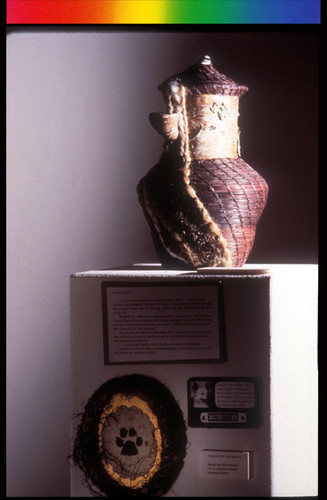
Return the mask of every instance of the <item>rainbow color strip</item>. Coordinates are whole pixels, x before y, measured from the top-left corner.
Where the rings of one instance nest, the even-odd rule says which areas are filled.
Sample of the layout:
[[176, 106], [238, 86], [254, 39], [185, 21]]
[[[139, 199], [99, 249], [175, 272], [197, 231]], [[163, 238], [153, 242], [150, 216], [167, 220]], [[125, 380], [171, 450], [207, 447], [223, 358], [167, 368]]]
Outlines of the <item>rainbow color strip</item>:
[[155, 0], [13, 0], [7, 0], [7, 24], [178, 24], [250, 24], [320, 24], [320, 0]]

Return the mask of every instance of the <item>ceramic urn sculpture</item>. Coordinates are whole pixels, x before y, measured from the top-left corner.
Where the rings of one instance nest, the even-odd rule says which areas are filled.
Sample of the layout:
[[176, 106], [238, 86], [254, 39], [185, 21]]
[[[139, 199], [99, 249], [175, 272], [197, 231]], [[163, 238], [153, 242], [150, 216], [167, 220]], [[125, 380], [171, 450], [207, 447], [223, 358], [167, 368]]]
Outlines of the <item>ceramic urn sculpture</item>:
[[166, 102], [167, 113], [150, 113], [150, 123], [165, 138], [164, 151], [158, 164], [151, 169], [139, 183], [137, 189], [140, 203], [150, 227], [158, 256], [164, 268], [239, 267], [245, 263], [254, 242], [256, 227], [267, 200], [268, 188], [264, 179], [241, 158], [238, 123], [239, 107], [239, 97], [247, 91], [247, 87], [239, 85], [216, 70], [213, 66], [209, 57], [205, 56], [197, 63], [182, 73], [172, 76], [159, 86]]

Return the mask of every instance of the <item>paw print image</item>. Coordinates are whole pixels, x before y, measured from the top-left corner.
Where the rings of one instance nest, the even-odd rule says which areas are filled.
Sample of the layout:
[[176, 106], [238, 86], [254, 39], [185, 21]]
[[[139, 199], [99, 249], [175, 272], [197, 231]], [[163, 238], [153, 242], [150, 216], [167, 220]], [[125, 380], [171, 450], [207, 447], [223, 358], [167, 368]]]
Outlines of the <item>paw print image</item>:
[[127, 478], [133, 480], [138, 477], [146, 475], [154, 465], [156, 460], [160, 455], [161, 451], [155, 436], [155, 429], [152, 422], [146, 414], [142, 412], [141, 408], [134, 406], [129, 407], [121, 405], [115, 411], [110, 413], [105, 420], [101, 431], [102, 446], [104, 457], [107, 467], [122, 478]]
[[143, 441], [142, 437], [138, 436], [136, 431], [133, 427], [128, 430], [124, 427], [120, 429], [120, 436], [116, 438], [116, 443], [118, 447], [122, 448], [121, 450], [121, 454], [130, 456], [138, 454], [138, 448], [143, 445]]

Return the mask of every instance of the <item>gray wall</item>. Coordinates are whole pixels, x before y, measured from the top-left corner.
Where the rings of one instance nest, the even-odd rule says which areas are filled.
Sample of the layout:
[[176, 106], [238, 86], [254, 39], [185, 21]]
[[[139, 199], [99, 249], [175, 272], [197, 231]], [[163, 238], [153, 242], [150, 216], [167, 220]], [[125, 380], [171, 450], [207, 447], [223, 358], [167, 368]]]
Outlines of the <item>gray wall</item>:
[[204, 54], [209, 54], [218, 70], [251, 89], [241, 98], [240, 119], [242, 157], [266, 179], [270, 187], [270, 197], [257, 232], [257, 237], [249, 263], [316, 263], [317, 257], [317, 41], [313, 35], [302, 33], [245, 33], [140, 32], [82, 31], [50, 31], [11, 31], [7, 38], [7, 224], [8, 228], [7, 351], [7, 496], [65, 496], [69, 494], [69, 383], [69, 275], [79, 271], [117, 266], [137, 262], [157, 261], [148, 227], [138, 204], [135, 188], [138, 181], [157, 161], [161, 153], [163, 141], [150, 126], [147, 115], [153, 111], [164, 111], [163, 99], [156, 86], [169, 76], [186, 68]]

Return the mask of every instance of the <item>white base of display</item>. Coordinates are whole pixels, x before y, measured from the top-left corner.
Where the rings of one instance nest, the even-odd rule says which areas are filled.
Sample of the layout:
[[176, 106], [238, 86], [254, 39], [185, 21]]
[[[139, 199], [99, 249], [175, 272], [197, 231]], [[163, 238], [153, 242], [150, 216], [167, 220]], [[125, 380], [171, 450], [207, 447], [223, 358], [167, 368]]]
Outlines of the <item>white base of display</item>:
[[[71, 277], [71, 370], [72, 374], [71, 415], [83, 412], [87, 400], [100, 385], [110, 378], [127, 374], [141, 373], [155, 377], [170, 388], [183, 412], [187, 425], [190, 401], [186, 382], [191, 378], [258, 377], [261, 381], [260, 401], [262, 420], [257, 428], [216, 428], [201, 426], [187, 428], [188, 444], [184, 467], [167, 496], [198, 497], [223, 496], [315, 496], [317, 492], [317, 408], [318, 404], [317, 373], [317, 318], [318, 270], [316, 265], [246, 265], [241, 268], [200, 269], [195, 271], [168, 271], [155, 264], [136, 264], [118, 269], [89, 271], [75, 274]], [[204, 288], [211, 283], [222, 283], [224, 320], [218, 329], [227, 353], [216, 361], [170, 361], [104, 364], [104, 324], [109, 318], [104, 319], [102, 282], [119, 284], [132, 290], [133, 296], [137, 296], [135, 285], [151, 287], [155, 301], [156, 289], [178, 283], [187, 287], [201, 284]], [[79, 470], [72, 468], [71, 479], [71, 496], [92, 496], [83, 484]], [[71, 437], [75, 436], [78, 419], [71, 419]]]

